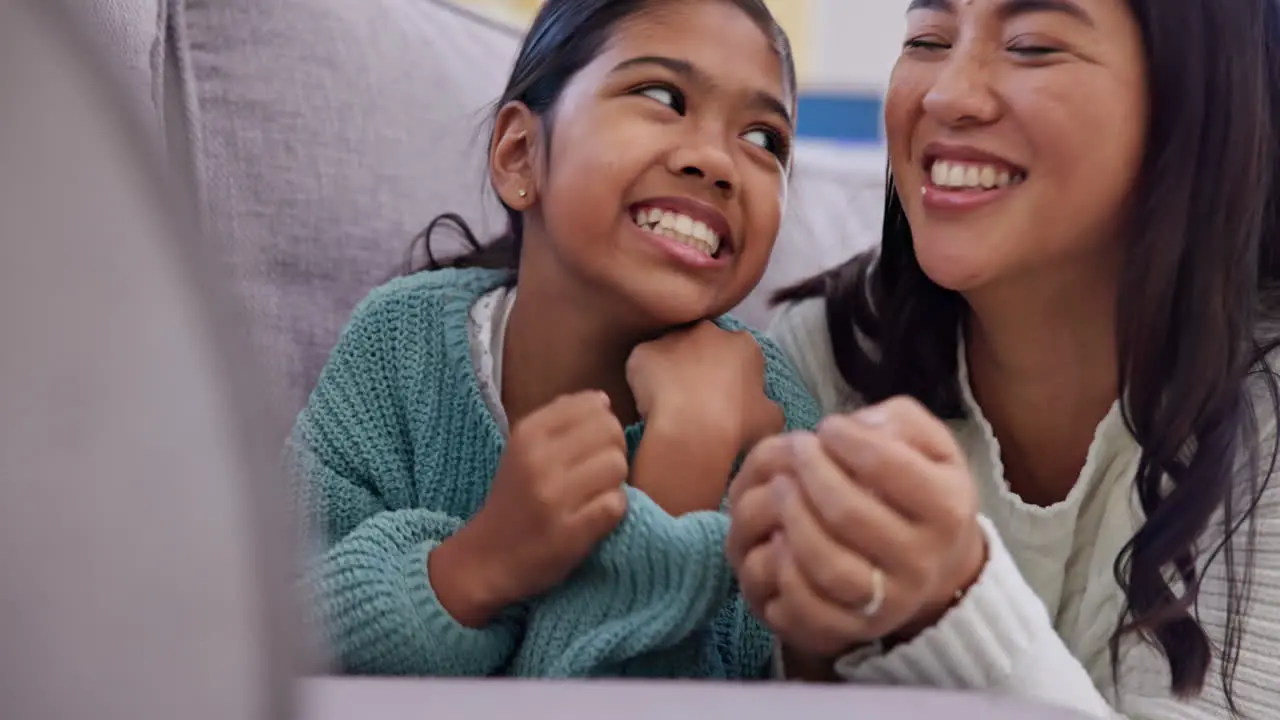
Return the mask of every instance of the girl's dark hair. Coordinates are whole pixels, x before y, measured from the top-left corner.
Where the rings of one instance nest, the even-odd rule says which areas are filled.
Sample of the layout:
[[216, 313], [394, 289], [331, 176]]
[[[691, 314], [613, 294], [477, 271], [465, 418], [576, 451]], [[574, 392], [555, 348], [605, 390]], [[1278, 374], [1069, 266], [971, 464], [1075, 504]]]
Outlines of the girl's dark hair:
[[[1130, 0], [1145, 42], [1151, 109], [1145, 159], [1134, 193], [1133, 234], [1126, 245], [1117, 309], [1119, 386], [1125, 423], [1143, 449], [1134, 484], [1147, 519], [1116, 560], [1113, 571], [1128, 599], [1111, 643], [1112, 665], [1118, 665], [1120, 638], [1134, 632], [1163, 651], [1171, 671], [1172, 692], [1185, 697], [1201, 693], [1215, 649], [1194, 611], [1204, 570], [1216, 559], [1224, 561], [1229, 597], [1220, 677], [1228, 704], [1237, 713], [1232, 687], [1249, 590], [1254, 542], [1253, 512], [1275, 465], [1277, 447], [1258, 448], [1255, 410], [1247, 386], [1265, 387], [1269, 412], [1277, 410], [1277, 382], [1265, 356], [1280, 343], [1262, 330], [1277, 316], [1280, 273], [1277, 172], [1280, 168], [1280, 5], [1269, 0], [1233, 0], [1211, 3]], [[963, 412], [957, 377], [957, 331], [969, 312], [962, 296], [930, 281], [915, 258], [911, 230], [889, 173], [881, 248], [776, 294], [775, 303], [823, 296], [837, 367], [849, 385], [872, 403], [900, 394], [913, 396], [943, 418], [959, 418]], [[1196, 542], [1211, 529], [1215, 541], [1200, 558]], [[1232, 540], [1243, 529], [1244, 558]], [[1166, 581], [1166, 570], [1176, 572], [1177, 585]], [[858, 334], [869, 340], [873, 351], [858, 343]]]
[[[494, 108], [494, 114], [511, 102], [521, 102], [536, 115], [549, 119], [562, 92], [576, 74], [595, 59], [607, 45], [619, 23], [661, 2], [675, 2], [679, 0], [549, 0], [542, 5], [524, 40], [505, 90]], [[413, 241], [405, 265], [406, 273], [450, 267], [478, 267], [515, 270], [518, 266], [523, 236], [522, 214], [503, 203], [509, 223], [507, 231], [488, 244], [482, 244], [463, 218], [453, 213], [446, 213], [434, 219]], [[784, 79], [793, 91], [796, 85], [794, 62], [788, 39], [762, 0], [720, 0], [732, 4], [750, 17], [772, 41], [784, 66]], [[458, 257], [442, 261], [435, 258], [431, 246], [435, 231], [451, 225], [462, 237], [471, 251]], [[415, 265], [416, 248], [421, 243], [425, 250], [426, 263]]]

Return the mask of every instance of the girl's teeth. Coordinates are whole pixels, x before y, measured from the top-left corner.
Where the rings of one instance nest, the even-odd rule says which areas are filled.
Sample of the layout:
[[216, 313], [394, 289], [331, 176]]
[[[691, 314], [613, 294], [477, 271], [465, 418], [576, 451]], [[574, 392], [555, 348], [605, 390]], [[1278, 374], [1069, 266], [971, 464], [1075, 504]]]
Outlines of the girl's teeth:
[[634, 222], [643, 229], [675, 240], [681, 243], [699, 250], [710, 256], [714, 256], [719, 249], [721, 239], [706, 224], [695, 220], [688, 216], [655, 208], [642, 209], [636, 211], [633, 217]]
[[679, 234], [687, 236], [692, 236], [693, 232], [693, 227], [694, 221], [686, 215], [677, 215], [674, 229]]
[[935, 186], [962, 189], [990, 189], [1003, 187], [1021, 182], [1022, 176], [1011, 173], [1008, 169], [986, 164], [973, 164], [936, 160], [930, 169], [930, 180]]

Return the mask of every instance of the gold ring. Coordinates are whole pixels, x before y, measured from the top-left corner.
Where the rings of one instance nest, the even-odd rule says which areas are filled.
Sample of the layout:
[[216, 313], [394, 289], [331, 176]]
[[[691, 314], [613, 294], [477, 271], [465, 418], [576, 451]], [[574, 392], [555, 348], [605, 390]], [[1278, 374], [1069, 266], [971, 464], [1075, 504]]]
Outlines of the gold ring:
[[872, 618], [876, 616], [881, 609], [885, 599], [885, 580], [884, 575], [881, 569], [873, 566], [871, 576], [871, 583], [872, 589], [871, 596], [861, 610], [861, 614], [867, 618]]

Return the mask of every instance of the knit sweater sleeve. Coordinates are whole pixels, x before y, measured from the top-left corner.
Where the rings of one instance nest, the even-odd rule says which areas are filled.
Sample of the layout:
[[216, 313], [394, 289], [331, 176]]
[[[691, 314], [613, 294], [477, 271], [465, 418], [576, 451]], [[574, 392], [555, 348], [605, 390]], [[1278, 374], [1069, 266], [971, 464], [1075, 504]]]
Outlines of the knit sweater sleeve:
[[[836, 673], [849, 682], [935, 687], [1008, 693], [1074, 709], [1090, 717], [1142, 720], [1212, 720], [1233, 716], [1222, 681], [1222, 645], [1228, 631], [1228, 613], [1236, 613], [1242, 632], [1231, 685], [1235, 706], [1246, 717], [1280, 717], [1280, 695], [1274, 688], [1274, 679], [1280, 672], [1280, 482], [1273, 476], [1256, 504], [1253, 533], [1238, 533], [1235, 558], [1250, 563], [1251, 595], [1247, 604], [1238, 605], [1229, 594], [1222, 554], [1216, 554], [1205, 567], [1196, 614], [1215, 647], [1203, 693], [1191, 699], [1179, 699], [1170, 690], [1167, 662], [1158, 650], [1132, 636], [1121, 643], [1118, 667], [1114, 667], [1105, 641], [1115, 626], [1115, 617], [1098, 617], [1092, 636], [1103, 639], [1073, 652], [1058, 634], [1043, 603], [1022, 576], [994, 526], [985, 518], [979, 518], [988, 542], [988, 563], [963, 600], [932, 628], [885, 654], [867, 647], [836, 662]], [[810, 387], [826, 388], [824, 403], [829, 411], [845, 410], [849, 394], [840, 390], [821, 305], [814, 303], [790, 311], [772, 331], [802, 369]], [[1276, 443], [1275, 415], [1264, 414], [1260, 447], [1266, 464]], [[1245, 553], [1244, 536], [1253, 534], [1253, 554]], [[1108, 566], [1096, 582], [1114, 583]], [[1255, 402], [1270, 403], [1270, 397], [1259, 397]]]
[[306, 409], [300, 415], [285, 452], [304, 515], [310, 519], [311, 542], [320, 544], [303, 584], [331, 649], [344, 672], [358, 674], [471, 676], [491, 674], [508, 661], [517, 644], [519, 619], [507, 616], [480, 630], [462, 626], [440, 605], [427, 574], [427, 555], [443, 540], [460, 528], [464, 520], [429, 508], [417, 508], [410, 495], [413, 456], [396, 376], [393, 310], [378, 291], [358, 308], [333, 352]]
[[[1090, 717], [1141, 720], [1217, 720], [1233, 716], [1222, 681], [1223, 646], [1231, 604], [1220, 558], [1208, 567], [1197, 608], [1199, 621], [1215, 646], [1203, 693], [1187, 700], [1176, 697], [1170, 690], [1167, 662], [1161, 652], [1133, 637], [1122, 643], [1118, 672], [1113, 675], [1110, 653], [1102, 646], [1076, 657], [1056, 632], [1043, 605], [1021, 576], [990, 522], [983, 521], [990, 549], [988, 565], [963, 602], [935, 626], [911, 642], [885, 654], [864, 651], [841, 659], [836, 664], [837, 674], [849, 682], [937, 687], [1007, 693], [1074, 709]], [[1267, 488], [1257, 509], [1255, 552], [1252, 557], [1252, 596], [1240, 611], [1241, 641], [1231, 684], [1234, 702], [1243, 717], [1280, 717], [1280, 698], [1273, 681], [1280, 669], [1280, 528], [1280, 494]], [[1114, 617], [1098, 617], [1102, 636], [1108, 635], [1114, 626]]]
[[[720, 678], [754, 678], [768, 675], [772, 638], [746, 608], [723, 550], [730, 522], [723, 512], [696, 512], [673, 518], [641, 491], [627, 487], [630, 503], [626, 518], [567, 583], [538, 601], [531, 611], [518, 666], [536, 650], [557, 660], [541, 674], [563, 677], [598, 675], [689, 676]], [[780, 349], [770, 341], [759, 338], [766, 360], [766, 393], [783, 408], [788, 430], [813, 429], [820, 418], [819, 408]]]

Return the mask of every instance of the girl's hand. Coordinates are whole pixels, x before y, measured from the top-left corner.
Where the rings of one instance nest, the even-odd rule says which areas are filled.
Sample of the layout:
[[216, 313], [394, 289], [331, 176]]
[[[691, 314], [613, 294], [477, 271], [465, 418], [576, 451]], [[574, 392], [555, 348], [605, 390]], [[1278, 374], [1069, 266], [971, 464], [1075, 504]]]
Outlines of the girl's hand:
[[945, 425], [912, 399], [894, 399], [851, 415], [827, 418], [815, 434], [796, 434], [764, 442], [750, 454], [730, 493], [733, 522], [727, 549], [749, 604], [787, 645], [802, 654], [829, 661], [865, 642], [883, 639], [906, 640], [937, 622], [976, 579], [985, 563], [985, 540], [977, 521], [977, 495], [966, 461]]
[[635, 348], [627, 363], [627, 377], [646, 428], [633, 465], [631, 482], [673, 515], [699, 510], [719, 509], [736, 458], [761, 437], [784, 429], [783, 412], [764, 393], [764, 358], [758, 343], [747, 333], [727, 332], [708, 320]]
[[485, 504], [469, 523], [430, 554], [428, 573], [439, 600], [462, 625], [482, 628], [503, 608], [548, 590], [561, 583], [620, 522], [628, 508], [624, 486], [629, 472], [623, 431], [603, 393], [593, 391], [562, 397], [526, 417], [513, 430]]
[[630, 355], [626, 369], [628, 382], [635, 398], [640, 415], [645, 419], [676, 417], [689, 420], [684, 424], [690, 433], [731, 438], [739, 444], [737, 450], [742, 451], [760, 439], [784, 429], [782, 410], [766, 396], [764, 390], [765, 363], [761, 348], [749, 333], [726, 331], [710, 321], [702, 321], [692, 327], [672, 332], [656, 340], [637, 346]]

